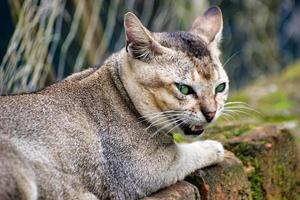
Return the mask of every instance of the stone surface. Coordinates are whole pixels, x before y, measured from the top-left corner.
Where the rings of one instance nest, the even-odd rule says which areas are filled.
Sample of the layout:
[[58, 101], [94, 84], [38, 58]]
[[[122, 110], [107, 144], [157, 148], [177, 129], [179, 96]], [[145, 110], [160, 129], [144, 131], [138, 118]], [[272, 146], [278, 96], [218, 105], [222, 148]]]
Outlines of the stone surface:
[[226, 151], [225, 154], [225, 158], [223, 162], [213, 166], [198, 170], [186, 178], [186, 180], [194, 184], [199, 189], [201, 196], [201, 200], [213, 200], [236, 199], [251, 199], [250, 183], [249, 183], [245, 169], [242, 163], [239, 159], [235, 157], [233, 153]]
[[264, 127], [259, 127], [247, 134], [242, 136], [233, 138], [227, 141], [225, 147], [233, 152], [243, 163], [246, 168], [251, 185], [252, 197], [254, 199], [298, 199], [300, 192], [300, 165], [297, 146], [295, 139], [289, 130], [281, 128], [277, 126], [266, 126]]
[[200, 200], [200, 196], [198, 191], [196, 187], [193, 185], [185, 181], [181, 181], [169, 187], [158, 192], [153, 194], [149, 197], [144, 198], [143, 200]]

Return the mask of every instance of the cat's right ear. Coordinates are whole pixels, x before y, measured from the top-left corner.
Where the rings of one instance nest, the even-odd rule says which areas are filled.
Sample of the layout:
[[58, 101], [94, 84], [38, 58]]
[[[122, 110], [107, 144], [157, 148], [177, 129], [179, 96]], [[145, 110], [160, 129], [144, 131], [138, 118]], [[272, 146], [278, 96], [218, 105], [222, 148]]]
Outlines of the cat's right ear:
[[164, 47], [159, 44], [149, 30], [143, 26], [143, 25], [137, 17], [133, 13], [129, 12], [125, 14], [124, 19], [124, 25], [126, 36], [126, 50], [133, 58], [142, 60], [146, 60], [150, 58], [152, 56], [156, 54], [162, 54], [164, 50]]
[[210, 7], [212, 8], [207, 9], [205, 13], [197, 18], [194, 22], [190, 31], [196, 34], [206, 41], [208, 43], [214, 43], [218, 44], [220, 41], [222, 36], [223, 22], [223, 18], [222, 13], [220, 8], [216, 6]]

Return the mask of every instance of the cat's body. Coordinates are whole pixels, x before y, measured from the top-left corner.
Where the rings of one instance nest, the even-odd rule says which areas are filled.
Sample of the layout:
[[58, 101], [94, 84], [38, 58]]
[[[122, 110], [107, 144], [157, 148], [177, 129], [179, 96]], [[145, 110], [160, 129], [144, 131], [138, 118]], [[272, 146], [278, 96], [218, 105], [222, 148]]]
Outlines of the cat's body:
[[[186, 110], [190, 104], [186, 102], [178, 105], [173, 98], [163, 99], [167, 94], [164, 88], [170, 88], [171, 83], [160, 76], [174, 73], [174, 65], [195, 63], [194, 69], [203, 77], [203, 85], [207, 88], [216, 88], [208, 84], [222, 76], [227, 82], [227, 77], [215, 55], [204, 45], [210, 41], [203, 40], [190, 33], [179, 32], [172, 35], [165, 33], [153, 34], [159, 43], [152, 41], [151, 46], [156, 52], [154, 61], [149, 52], [141, 53], [134, 38], [135, 32], [143, 29], [132, 29], [131, 25], [139, 23], [132, 14], [128, 14], [125, 23], [128, 44], [126, 48], [113, 55], [98, 69], [90, 69], [73, 75], [37, 93], [2, 97], [0, 99], [0, 199], [134, 199], [142, 197], [176, 182], [195, 170], [223, 160], [223, 148], [220, 143], [213, 141], [200, 141], [189, 144], [175, 144], [171, 136], [156, 132], [161, 128], [166, 132], [169, 128], [165, 124], [155, 125], [149, 128], [149, 123], [141, 120], [141, 116], [151, 121], [147, 114], [161, 111], [174, 110], [174, 104]], [[154, 63], [164, 65], [169, 62], [170, 69], [149, 69], [149, 65]], [[208, 93], [201, 101], [207, 108], [211, 103], [207, 99], [212, 95]], [[188, 70], [178, 70], [185, 77]], [[216, 14], [216, 7], [207, 14]], [[201, 80], [197, 74], [192, 80]], [[173, 124], [174, 130], [181, 130]], [[140, 34], [138, 40], [144, 40]], [[202, 125], [203, 119], [198, 117]], [[164, 50], [170, 51], [165, 55]], [[192, 96], [185, 99], [190, 101]], [[192, 108], [195, 113], [197, 108]], [[170, 91], [174, 89], [173, 84]], [[145, 45], [144, 41], [140, 43]]]

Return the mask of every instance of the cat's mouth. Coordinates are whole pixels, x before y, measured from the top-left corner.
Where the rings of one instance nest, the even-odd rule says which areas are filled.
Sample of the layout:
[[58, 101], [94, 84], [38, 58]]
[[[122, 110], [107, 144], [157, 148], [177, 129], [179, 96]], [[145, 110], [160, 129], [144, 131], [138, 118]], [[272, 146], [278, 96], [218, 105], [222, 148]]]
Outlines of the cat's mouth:
[[198, 136], [202, 134], [204, 130], [204, 126], [202, 125], [195, 125], [183, 124], [185, 125], [180, 125], [180, 127], [183, 131], [185, 135], [187, 135]]

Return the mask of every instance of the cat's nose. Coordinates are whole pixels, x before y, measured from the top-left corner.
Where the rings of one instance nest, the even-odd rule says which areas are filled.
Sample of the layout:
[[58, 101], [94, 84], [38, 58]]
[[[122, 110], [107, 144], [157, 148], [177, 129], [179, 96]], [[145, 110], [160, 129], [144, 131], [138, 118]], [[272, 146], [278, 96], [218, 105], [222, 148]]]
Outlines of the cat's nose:
[[213, 119], [216, 113], [216, 111], [202, 111], [202, 112], [204, 116], [207, 121], [207, 122], [211, 122]]

